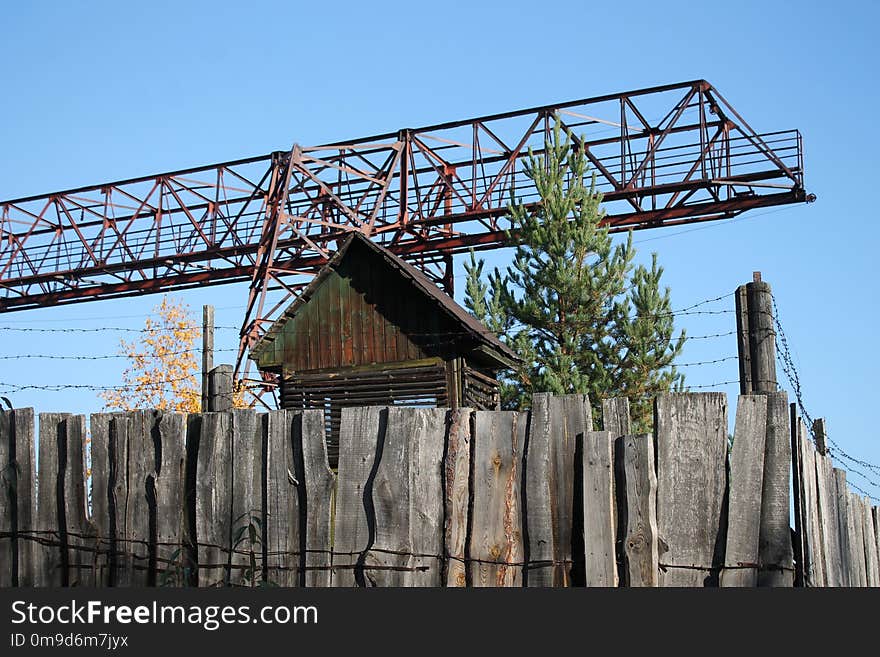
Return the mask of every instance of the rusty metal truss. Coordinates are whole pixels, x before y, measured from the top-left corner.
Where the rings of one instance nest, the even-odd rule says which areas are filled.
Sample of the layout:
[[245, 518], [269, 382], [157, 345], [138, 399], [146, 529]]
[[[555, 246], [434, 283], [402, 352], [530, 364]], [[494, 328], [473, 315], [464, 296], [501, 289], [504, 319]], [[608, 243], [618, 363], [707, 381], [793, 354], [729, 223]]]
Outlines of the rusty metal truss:
[[452, 254], [506, 245], [507, 207], [512, 194], [524, 202], [537, 201], [537, 194], [522, 165], [530, 150], [540, 153], [557, 117], [569, 128], [589, 158], [607, 213], [605, 221], [613, 231], [662, 227], [734, 217], [750, 209], [812, 200], [803, 185], [802, 140], [798, 130], [756, 133], [711, 84], [698, 80], [458, 121], [318, 146], [304, 147], [224, 163], [0, 202], [0, 312], [236, 282], [250, 283], [241, 336], [239, 375], [247, 349], [325, 261], [345, 233], [358, 230], [419, 265], [450, 292]]

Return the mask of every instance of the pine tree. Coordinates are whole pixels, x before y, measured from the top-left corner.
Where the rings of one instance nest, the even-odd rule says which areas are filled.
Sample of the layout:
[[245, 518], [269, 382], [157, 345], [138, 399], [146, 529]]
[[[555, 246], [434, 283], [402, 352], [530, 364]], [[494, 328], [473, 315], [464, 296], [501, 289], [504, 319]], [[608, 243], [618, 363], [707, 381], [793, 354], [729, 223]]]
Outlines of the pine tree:
[[541, 156], [530, 151], [523, 169], [539, 193], [540, 203], [534, 206], [512, 198], [509, 207], [511, 241], [517, 244], [512, 264], [503, 273], [496, 268], [486, 283], [482, 279], [483, 263], [472, 254], [466, 268], [468, 276], [465, 304], [472, 313], [500, 336], [525, 362], [519, 371], [508, 373], [503, 382], [502, 398], [505, 408], [526, 407], [533, 392], [588, 394], [595, 408], [605, 397], [624, 395], [630, 397], [632, 417], [638, 431], [651, 426], [650, 396], [681, 386], [683, 379], [672, 363], [684, 347], [684, 331], [675, 338], [669, 288], [660, 288], [662, 272], [655, 255], [650, 269], [633, 263], [635, 253], [630, 232], [625, 242], [615, 245], [607, 228], [599, 226], [604, 216], [594, 177], [589, 176], [587, 158], [558, 120]]

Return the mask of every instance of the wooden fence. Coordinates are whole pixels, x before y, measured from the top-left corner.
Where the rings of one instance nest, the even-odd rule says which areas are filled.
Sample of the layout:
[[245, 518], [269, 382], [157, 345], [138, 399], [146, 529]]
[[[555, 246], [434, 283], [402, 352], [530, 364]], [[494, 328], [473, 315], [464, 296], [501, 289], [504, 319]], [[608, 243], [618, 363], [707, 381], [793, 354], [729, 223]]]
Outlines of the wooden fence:
[[877, 511], [846, 491], [845, 479], [805, 439], [795, 442], [797, 527], [804, 526], [793, 544], [790, 526], [791, 422], [785, 393], [740, 396], [730, 448], [725, 394], [667, 394], [655, 400], [655, 434], [631, 435], [627, 400], [606, 400], [599, 414], [604, 431], [594, 431], [594, 416], [586, 397], [536, 395], [529, 412], [481, 411], [393, 407], [343, 409], [338, 472], [329, 469], [321, 411], [235, 411], [188, 415], [150, 411], [91, 415], [88, 435], [84, 416], [41, 412], [37, 434], [31, 408], [0, 412], [0, 586], [206, 586], [229, 585], [340, 586], [791, 586], [802, 569], [806, 585], [877, 585]]
[[796, 535], [795, 548], [804, 566], [801, 575], [805, 586], [827, 586], [876, 587], [880, 585], [880, 508], [871, 506], [870, 499], [848, 490], [845, 471], [834, 467], [822, 443], [817, 448], [809, 437], [803, 421], [796, 418], [793, 409], [793, 450], [795, 465], [795, 515]]

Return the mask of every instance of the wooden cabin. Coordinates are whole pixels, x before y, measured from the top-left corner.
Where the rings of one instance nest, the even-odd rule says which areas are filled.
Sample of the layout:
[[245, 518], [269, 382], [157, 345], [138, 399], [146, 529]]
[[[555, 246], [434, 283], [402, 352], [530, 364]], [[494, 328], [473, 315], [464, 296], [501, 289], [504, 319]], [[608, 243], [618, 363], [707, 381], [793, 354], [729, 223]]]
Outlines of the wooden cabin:
[[325, 410], [331, 460], [335, 460], [342, 406], [398, 405], [495, 409], [499, 407], [498, 371], [515, 365], [518, 357], [496, 336], [426, 277], [421, 271], [359, 233], [353, 233], [311, 282], [252, 349], [250, 356], [261, 370], [279, 374], [281, 408]]

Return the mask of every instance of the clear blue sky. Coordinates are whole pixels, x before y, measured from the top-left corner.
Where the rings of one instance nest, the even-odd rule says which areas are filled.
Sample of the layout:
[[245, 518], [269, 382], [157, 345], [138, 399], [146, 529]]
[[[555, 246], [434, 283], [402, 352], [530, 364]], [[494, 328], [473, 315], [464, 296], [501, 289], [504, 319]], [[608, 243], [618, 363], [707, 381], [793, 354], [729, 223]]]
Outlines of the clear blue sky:
[[[870, 123], [879, 99], [876, 84], [878, 7], [872, 2], [745, 2], [741, 3], [631, 2], [623, 5], [577, 2], [309, 3], [253, 2], [17, 3], [4, 6], [0, 69], [3, 86], [0, 198], [13, 198], [288, 148], [292, 142], [310, 144], [701, 77], [710, 80], [758, 132], [798, 127], [805, 139], [807, 189], [818, 195], [817, 203], [756, 212], [732, 223], [638, 233], [642, 258], [657, 250], [677, 308], [730, 292], [759, 269], [774, 288], [811, 414], [828, 418], [829, 433], [846, 451], [880, 464], [873, 394], [877, 371], [875, 282], [878, 229], [870, 199], [879, 136]], [[3, 315], [0, 325], [40, 327], [140, 326], [157, 296]], [[104, 385], [118, 381], [121, 362], [37, 360], [0, 360], [0, 382], [18, 384], [79, 383]], [[0, 356], [27, 354], [106, 354], [114, 352], [118, 334], [1, 334]], [[89, 413], [101, 407], [93, 392], [18, 392], [15, 405]], [[184, 298], [197, 310], [204, 302], [217, 305], [217, 324], [237, 324], [245, 292], [233, 286], [187, 293]], [[735, 340], [728, 338], [690, 342], [682, 363], [735, 356]], [[733, 361], [686, 369], [694, 387], [738, 378]], [[733, 329], [731, 314], [685, 317], [678, 322], [694, 336]], [[235, 347], [234, 332], [219, 335], [218, 347]], [[735, 403], [737, 385], [720, 386]], [[729, 299], [709, 307], [731, 308]], [[867, 487], [861, 477], [850, 475], [852, 482]]]

